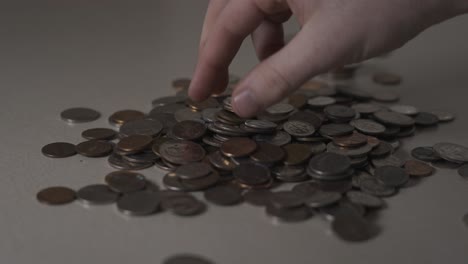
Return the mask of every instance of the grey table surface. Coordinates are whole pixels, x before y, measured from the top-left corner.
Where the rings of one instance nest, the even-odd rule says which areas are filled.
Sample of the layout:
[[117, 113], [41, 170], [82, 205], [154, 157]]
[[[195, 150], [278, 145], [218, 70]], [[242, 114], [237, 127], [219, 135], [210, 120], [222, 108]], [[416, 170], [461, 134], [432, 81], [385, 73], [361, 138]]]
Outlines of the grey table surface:
[[[0, 6], [0, 136], [1, 140], [0, 155], [0, 263], [159, 263], [169, 255], [185, 252], [199, 254], [219, 263], [229, 264], [248, 263], [426, 263], [468, 263], [468, 231], [460, 220], [468, 210], [468, 183], [456, 174], [455, 170], [441, 169], [414, 188], [405, 189], [398, 195], [388, 200], [388, 209], [382, 211], [377, 224], [382, 227], [381, 236], [364, 243], [353, 244], [340, 241], [330, 230], [330, 223], [318, 217], [300, 224], [278, 224], [271, 221], [261, 209], [246, 205], [229, 208], [210, 206], [208, 212], [196, 218], [179, 218], [167, 213], [151, 217], [131, 218], [123, 216], [112, 206], [84, 207], [78, 203], [60, 207], [44, 206], [35, 200], [36, 192], [46, 186], [62, 185], [78, 188], [87, 184], [103, 182], [103, 176], [112, 170], [104, 159], [90, 159], [77, 156], [60, 160], [46, 158], [40, 153], [41, 146], [54, 141], [81, 142], [80, 134], [83, 129], [108, 125], [105, 117], [114, 111], [127, 108], [149, 111], [151, 98], [172, 94], [170, 83], [173, 78], [191, 75], [196, 60], [198, 39], [207, 2], [203, 1], [1, 1]], [[401, 102], [414, 105], [425, 110], [444, 109], [458, 114], [457, 120], [403, 141], [405, 150], [442, 141], [448, 141], [468, 145], [467, 91], [468, 87], [468, 16], [463, 16], [431, 28], [388, 58], [376, 60], [364, 69], [357, 80], [359, 85], [374, 89], [367, 72], [375, 68], [390, 70], [404, 76], [403, 84], [392, 89], [402, 94]], [[92, 123], [69, 126], [59, 119], [59, 111], [72, 106], [92, 107], [103, 113], [104, 117]], [[235, 73], [243, 75], [257, 62], [250, 41], [246, 41], [230, 69]], [[160, 182], [163, 172], [154, 168], [142, 171], [148, 178]], [[287, 32], [293, 32], [296, 28], [290, 23]]]

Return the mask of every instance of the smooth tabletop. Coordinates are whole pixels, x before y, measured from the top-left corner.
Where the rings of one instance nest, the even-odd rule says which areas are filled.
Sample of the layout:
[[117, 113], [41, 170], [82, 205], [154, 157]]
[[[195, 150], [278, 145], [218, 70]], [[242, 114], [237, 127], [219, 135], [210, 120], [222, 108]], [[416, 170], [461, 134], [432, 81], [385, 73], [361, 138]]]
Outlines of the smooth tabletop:
[[[175, 93], [169, 85], [174, 78], [191, 76], [196, 60], [199, 36], [207, 1], [52, 1], [6, 1], [0, 2], [0, 136], [1, 140], [0, 155], [0, 263], [28, 264], [139, 263], [159, 263], [168, 256], [179, 253], [199, 254], [221, 264], [345, 263], [350, 264], [374, 263], [383, 264], [443, 263], [458, 264], [468, 263], [468, 229], [462, 224], [462, 216], [468, 212], [468, 183], [452, 169], [440, 169], [415, 187], [404, 189], [397, 196], [387, 199], [388, 208], [381, 211], [377, 223], [383, 230], [378, 237], [363, 243], [348, 243], [337, 238], [330, 230], [330, 223], [317, 215], [307, 222], [292, 224], [275, 223], [267, 217], [263, 209], [246, 204], [235, 207], [221, 207], [210, 204], [207, 213], [191, 218], [183, 218], [167, 213], [146, 217], [127, 217], [118, 212], [114, 205], [85, 207], [78, 202], [66, 206], [54, 207], [37, 203], [35, 194], [44, 187], [62, 185], [76, 189], [92, 183], [102, 183], [106, 174], [112, 171], [105, 158], [95, 159], [76, 156], [64, 159], [51, 159], [41, 155], [41, 147], [55, 141], [82, 142], [80, 135], [85, 128], [110, 127], [106, 118], [115, 111], [125, 109], [150, 110], [151, 99]], [[358, 74], [357, 85], [371, 89], [376, 85], [369, 81], [369, 73], [376, 68], [401, 74], [405, 80], [400, 86], [387, 88], [400, 92], [402, 103], [414, 105], [423, 110], [443, 109], [457, 113], [457, 120], [422, 132], [403, 140], [402, 156], [416, 146], [430, 146], [438, 142], [447, 141], [468, 146], [468, 77], [468, 16], [461, 16], [430, 29], [390, 56], [367, 63]], [[69, 125], [62, 121], [59, 114], [64, 109], [75, 106], [92, 107], [104, 115], [92, 123]], [[250, 40], [246, 40], [230, 71], [241, 76], [257, 63]], [[141, 172], [148, 178], [160, 183], [164, 172], [154, 167]], [[286, 31], [291, 35], [297, 28], [290, 22]]]

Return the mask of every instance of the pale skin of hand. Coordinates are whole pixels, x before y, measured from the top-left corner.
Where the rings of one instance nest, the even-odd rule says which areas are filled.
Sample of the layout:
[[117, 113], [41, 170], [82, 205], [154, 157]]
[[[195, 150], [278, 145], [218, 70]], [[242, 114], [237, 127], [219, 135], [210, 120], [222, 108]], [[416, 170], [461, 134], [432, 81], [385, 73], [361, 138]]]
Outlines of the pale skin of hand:
[[[468, 12], [468, 0], [211, 0], [207, 9], [200, 42], [198, 61], [189, 90], [189, 96], [196, 101], [203, 100], [212, 94], [222, 92], [228, 84], [228, 67], [241, 46], [243, 40], [251, 35], [255, 50], [260, 61], [239, 83], [234, 89], [232, 96], [232, 104], [235, 111], [240, 117], [250, 117], [269, 106], [281, 100], [310, 78], [340, 65], [357, 62], [382, 54], [400, 47], [428, 27], [455, 16]], [[299, 33], [285, 46], [282, 24], [292, 16], [295, 17], [301, 26]]]

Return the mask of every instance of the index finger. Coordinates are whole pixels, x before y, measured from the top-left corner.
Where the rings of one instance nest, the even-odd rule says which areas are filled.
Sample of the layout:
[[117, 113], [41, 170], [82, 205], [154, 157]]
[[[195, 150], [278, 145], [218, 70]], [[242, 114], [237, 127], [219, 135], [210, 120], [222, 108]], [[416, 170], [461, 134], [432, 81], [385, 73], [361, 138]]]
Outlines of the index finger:
[[206, 40], [205, 46], [200, 52], [199, 58], [189, 90], [190, 97], [195, 100], [201, 100], [205, 99], [218, 87], [225, 87], [228, 82], [228, 67], [241, 45], [243, 40], [258, 27], [264, 18], [264, 14], [255, 4], [253, 0], [238, 0], [234, 1], [230, 1], [221, 13], [212, 30]]

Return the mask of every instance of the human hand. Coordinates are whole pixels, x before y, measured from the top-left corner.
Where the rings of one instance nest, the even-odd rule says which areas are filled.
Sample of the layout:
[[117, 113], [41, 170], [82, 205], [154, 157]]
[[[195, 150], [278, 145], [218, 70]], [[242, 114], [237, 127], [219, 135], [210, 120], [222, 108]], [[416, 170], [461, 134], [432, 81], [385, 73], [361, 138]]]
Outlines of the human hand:
[[[228, 84], [228, 67], [244, 39], [251, 34], [256, 53], [261, 62], [246, 75], [235, 88], [232, 95], [232, 104], [235, 111], [239, 116], [248, 117], [277, 102], [292, 92], [300, 85], [315, 75], [325, 72], [337, 66], [361, 61], [380, 54], [396, 49], [430, 26], [467, 11], [468, 7], [468, 0], [288, 0], [211, 0], [205, 18], [200, 44], [198, 61], [189, 91], [190, 97], [195, 100], [202, 100], [214, 93], [221, 93]], [[295, 15], [302, 29], [288, 44], [284, 45], [282, 24], [289, 19], [291, 15]]]

